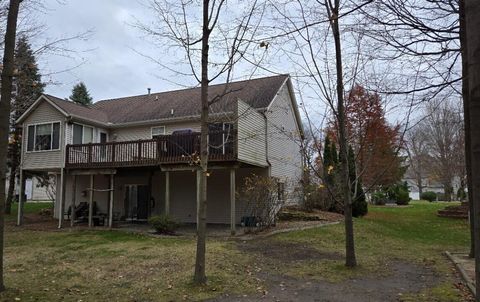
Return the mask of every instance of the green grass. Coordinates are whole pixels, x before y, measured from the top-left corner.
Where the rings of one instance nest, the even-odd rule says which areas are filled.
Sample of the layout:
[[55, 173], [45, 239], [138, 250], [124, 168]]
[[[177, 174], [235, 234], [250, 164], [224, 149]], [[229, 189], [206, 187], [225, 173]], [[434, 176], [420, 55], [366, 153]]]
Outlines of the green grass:
[[[447, 203], [412, 202], [412, 207], [379, 207], [373, 206], [369, 208], [369, 213], [365, 218], [354, 219], [356, 253], [359, 266], [353, 270], [345, 268], [342, 260], [330, 260], [300, 263], [295, 266], [287, 267], [283, 272], [295, 276], [309, 275], [315, 278], [332, 281], [340, 281], [350, 277], [356, 277], [368, 274], [388, 274], [384, 267], [393, 261], [405, 261], [434, 267], [438, 274], [448, 276], [447, 284], [443, 283], [425, 293], [410, 298], [417, 301], [423, 301], [420, 297], [426, 297], [425, 301], [457, 301], [458, 293], [453, 285], [453, 277], [449, 276], [451, 265], [443, 254], [445, 250], [467, 252], [469, 247], [469, 234], [467, 221], [438, 217], [436, 211], [445, 207]], [[308, 230], [300, 232], [281, 234], [275, 239], [292, 242], [303, 243], [309, 243], [319, 250], [344, 253], [344, 224]], [[453, 300], [447, 297], [456, 297]]]
[[[209, 282], [207, 286], [194, 286], [191, 281], [194, 265], [195, 239], [179, 237], [156, 238], [117, 231], [35, 231], [8, 226], [6, 232], [5, 259], [5, 276], [7, 291], [0, 295], [0, 301], [11, 301], [18, 297], [23, 301], [145, 301], [198, 300], [214, 297], [223, 293], [236, 294], [254, 292], [265, 286], [252, 271], [258, 268], [265, 272], [283, 273], [287, 275], [340, 282], [352, 276], [381, 276], [389, 273], [384, 267], [393, 261], [405, 261], [432, 266], [443, 277], [442, 282], [435, 287], [421, 293], [405, 296], [404, 301], [458, 301], [458, 292], [454, 289], [449, 263], [442, 254], [445, 250], [454, 251], [467, 251], [470, 242], [467, 221], [436, 217], [436, 211], [447, 204], [441, 203], [414, 202], [412, 207], [370, 207], [368, 216], [354, 221], [357, 257], [359, 265], [356, 269], [347, 269], [339, 259], [301, 259], [297, 261], [284, 261], [272, 259], [253, 252], [240, 251], [235, 242], [216, 239], [210, 239], [207, 244], [207, 271]], [[267, 240], [267, 244], [284, 243], [306, 245], [324, 253], [344, 254], [344, 224], [339, 224], [325, 227], [276, 235]], [[35, 212], [48, 205], [27, 203], [25, 209], [27, 213]]]
[[[26, 202], [24, 208], [24, 213], [27, 214], [34, 213], [38, 213], [40, 210], [48, 208], [53, 208], [53, 203], [51, 202], [40, 202], [36, 203], [32, 202]], [[15, 220], [17, 219], [18, 203], [12, 203], [11, 212], [8, 216], [7, 214], [5, 218], [8, 221]]]

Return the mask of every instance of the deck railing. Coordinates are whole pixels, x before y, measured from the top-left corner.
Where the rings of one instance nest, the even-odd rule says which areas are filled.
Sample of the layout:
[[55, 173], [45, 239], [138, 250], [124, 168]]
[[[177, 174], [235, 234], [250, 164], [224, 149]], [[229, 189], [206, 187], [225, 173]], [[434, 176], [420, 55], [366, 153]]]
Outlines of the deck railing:
[[[200, 148], [200, 133], [188, 133], [190, 134], [167, 135], [162, 136], [152, 139], [118, 142], [95, 143], [66, 145], [66, 159], [65, 164], [67, 168], [103, 168], [122, 167], [151, 166], [169, 163], [194, 163], [199, 160]], [[237, 132], [233, 130], [231, 131], [209, 132], [209, 161], [234, 161], [237, 157]]]

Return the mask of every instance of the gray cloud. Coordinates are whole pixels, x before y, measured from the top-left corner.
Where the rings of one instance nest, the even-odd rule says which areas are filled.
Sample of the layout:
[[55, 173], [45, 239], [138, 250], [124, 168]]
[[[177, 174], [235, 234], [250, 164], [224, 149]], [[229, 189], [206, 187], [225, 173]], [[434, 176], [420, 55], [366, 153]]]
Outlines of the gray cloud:
[[[171, 84], [159, 79], [159, 67], [137, 53], [147, 53], [152, 51], [151, 43], [142, 38], [142, 34], [130, 25], [137, 19], [144, 21], [149, 17], [146, 7], [135, 1], [122, 0], [112, 1], [85, 0], [79, 1], [72, 0], [60, 3], [55, 0], [51, 0], [46, 3], [48, 9], [44, 14], [40, 14], [39, 21], [47, 26], [44, 32], [51, 39], [73, 35], [93, 28], [94, 32], [88, 41], [76, 40], [68, 43], [66, 48], [77, 51], [71, 57], [49, 54], [39, 58], [40, 67], [48, 74], [52, 71], [51, 80], [59, 84], [47, 86], [46, 92], [61, 97], [69, 97], [73, 84], [84, 80], [94, 100], [146, 93], [147, 87], [151, 87], [153, 91], [172, 89]], [[40, 36], [32, 43], [40, 45], [47, 37]], [[55, 73], [75, 66], [84, 60], [84, 63], [70, 71]]]

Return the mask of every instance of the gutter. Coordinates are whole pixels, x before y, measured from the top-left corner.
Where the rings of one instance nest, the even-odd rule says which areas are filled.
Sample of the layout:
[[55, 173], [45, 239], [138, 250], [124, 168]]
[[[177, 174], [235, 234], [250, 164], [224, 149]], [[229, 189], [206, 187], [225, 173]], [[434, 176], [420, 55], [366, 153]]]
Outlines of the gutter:
[[[175, 117], [150, 120], [139, 121], [122, 123], [110, 123], [112, 122], [105, 123], [71, 114], [67, 117], [70, 121], [75, 120], [88, 122], [92, 124], [104, 127], [108, 129], [113, 129], [129, 127], [140, 126], [144, 126], [153, 125], [161, 123], [167, 123], [182, 122], [195, 121], [200, 120], [200, 115], [196, 115]], [[210, 117], [213, 117], [229, 115], [233, 115], [233, 112], [223, 112], [217, 113], [210, 114]]]

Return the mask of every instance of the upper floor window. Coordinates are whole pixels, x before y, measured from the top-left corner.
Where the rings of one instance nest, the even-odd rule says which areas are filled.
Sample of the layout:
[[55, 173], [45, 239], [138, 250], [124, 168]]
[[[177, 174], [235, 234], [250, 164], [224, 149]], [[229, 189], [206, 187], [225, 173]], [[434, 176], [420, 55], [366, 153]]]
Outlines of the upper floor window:
[[159, 126], [157, 127], [152, 127], [151, 130], [151, 137], [154, 138], [165, 135], [166, 133], [166, 131], [165, 126]]
[[54, 123], [50, 123], [31, 125], [28, 126], [28, 132], [27, 151], [36, 151], [57, 150], [59, 149], [60, 125], [59, 121]]
[[73, 124], [73, 144], [82, 144], [93, 143], [93, 127], [86, 126], [78, 124]]

